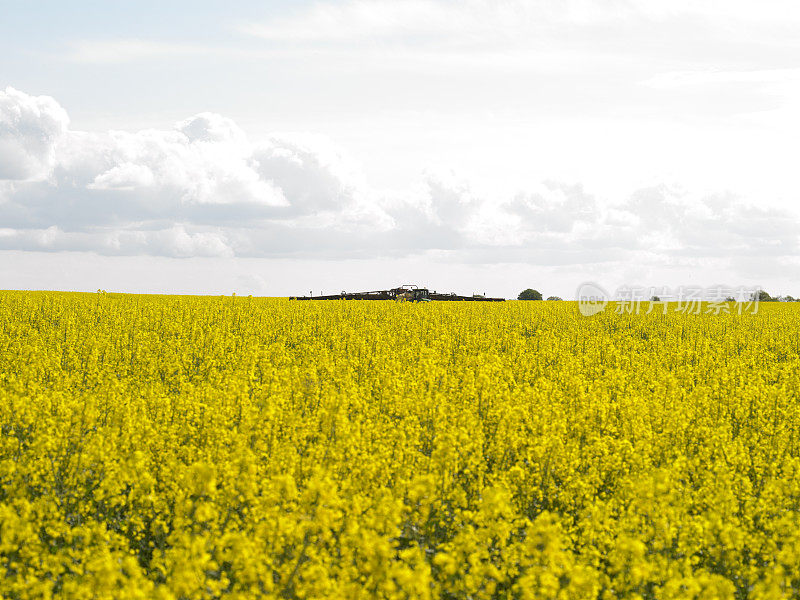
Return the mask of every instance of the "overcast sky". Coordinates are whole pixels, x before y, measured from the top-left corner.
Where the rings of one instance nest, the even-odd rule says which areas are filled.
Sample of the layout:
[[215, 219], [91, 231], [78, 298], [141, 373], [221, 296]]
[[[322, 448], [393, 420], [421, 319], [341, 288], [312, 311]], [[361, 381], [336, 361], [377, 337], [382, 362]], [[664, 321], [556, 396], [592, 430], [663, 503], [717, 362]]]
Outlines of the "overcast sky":
[[512, 296], [525, 286], [571, 298], [581, 282], [592, 279], [611, 289], [621, 285], [761, 285], [774, 292], [800, 295], [800, 262], [796, 151], [800, 122], [800, 8], [795, 2], [682, 1], [525, 1], [163, 2], [39, 2], [0, 0], [0, 288], [61, 289], [276, 295], [379, 288], [412, 282], [446, 291]]

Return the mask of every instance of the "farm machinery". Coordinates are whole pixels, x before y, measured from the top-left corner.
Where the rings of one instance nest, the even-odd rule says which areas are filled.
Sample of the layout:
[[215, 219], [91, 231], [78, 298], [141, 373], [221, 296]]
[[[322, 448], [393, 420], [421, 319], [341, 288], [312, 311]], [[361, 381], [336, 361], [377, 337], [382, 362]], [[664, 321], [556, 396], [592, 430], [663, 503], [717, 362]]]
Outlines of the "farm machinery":
[[427, 288], [421, 288], [415, 285], [403, 285], [398, 287], [387, 290], [360, 292], [349, 292], [343, 291], [339, 294], [327, 295], [290, 297], [294, 300], [389, 300], [419, 302], [438, 301], [482, 301], [495, 302], [504, 301], [504, 298], [491, 298], [478, 294], [470, 296], [464, 296], [453, 293], [439, 293], [434, 290], [432, 291]]

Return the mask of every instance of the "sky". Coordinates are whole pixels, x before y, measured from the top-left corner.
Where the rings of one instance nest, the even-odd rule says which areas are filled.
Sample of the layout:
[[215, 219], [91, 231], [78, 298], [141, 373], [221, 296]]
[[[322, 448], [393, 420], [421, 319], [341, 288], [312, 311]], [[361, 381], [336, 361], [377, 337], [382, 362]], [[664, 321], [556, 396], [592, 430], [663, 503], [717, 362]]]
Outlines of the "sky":
[[446, 291], [513, 297], [525, 287], [570, 299], [581, 284], [593, 280], [610, 290], [624, 286], [761, 286], [774, 293], [800, 295], [800, 213], [797, 208], [796, 149], [800, 125], [800, 6], [790, 1], [501, 1], [372, 0], [265, 2], [73, 2], [0, 0], [0, 289], [106, 290], [131, 292], [284, 295], [378, 289], [411, 283]]

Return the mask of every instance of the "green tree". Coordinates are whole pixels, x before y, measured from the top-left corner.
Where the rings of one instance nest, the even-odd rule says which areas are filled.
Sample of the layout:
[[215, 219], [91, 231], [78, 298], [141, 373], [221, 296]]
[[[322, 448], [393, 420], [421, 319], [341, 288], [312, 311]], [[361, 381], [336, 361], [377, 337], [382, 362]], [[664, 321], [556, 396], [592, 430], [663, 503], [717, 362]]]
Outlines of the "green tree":
[[764, 290], [759, 290], [752, 295], [752, 300], [760, 302], [771, 302], [776, 300]]
[[542, 300], [542, 295], [539, 291], [529, 288], [520, 293], [518, 296], [518, 300]]
[[547, 298], [547, 301], [560, 301], [563, 299], [557, 296], [551, 296]]

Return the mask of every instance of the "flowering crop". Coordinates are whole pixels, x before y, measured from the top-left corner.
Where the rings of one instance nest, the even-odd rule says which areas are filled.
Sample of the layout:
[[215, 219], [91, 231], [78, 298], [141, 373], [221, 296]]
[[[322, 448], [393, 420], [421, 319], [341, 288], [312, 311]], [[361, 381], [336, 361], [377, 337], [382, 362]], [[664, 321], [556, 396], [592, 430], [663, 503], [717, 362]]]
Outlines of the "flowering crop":
[[800, 597], [800, 306], [789, 304], [762, 305], [756, 314], [616, 314], [612, 309], [585, 319], [570, 302], [411, 303], [49, 293], [0, 292], [0, 593], [7, 598], [550, 598], [769, 599]]

